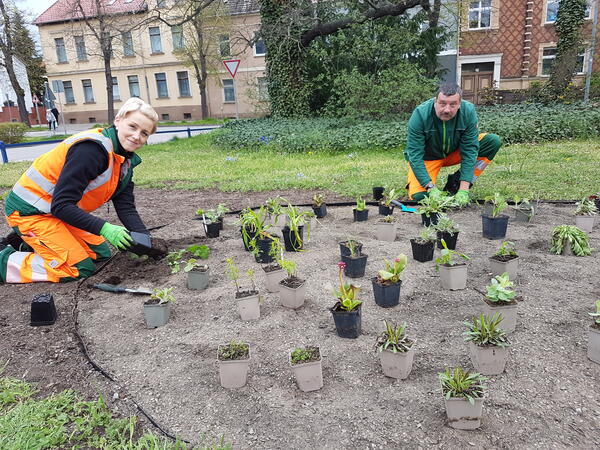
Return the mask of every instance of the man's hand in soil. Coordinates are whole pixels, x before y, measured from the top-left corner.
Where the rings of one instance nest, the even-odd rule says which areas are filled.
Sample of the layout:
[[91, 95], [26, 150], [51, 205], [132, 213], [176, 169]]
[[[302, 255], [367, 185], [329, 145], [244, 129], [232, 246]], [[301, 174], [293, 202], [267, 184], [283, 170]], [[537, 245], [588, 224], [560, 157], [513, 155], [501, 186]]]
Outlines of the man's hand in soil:
[[114, 247], [120, 250], [125, 250], [130, 246], [133, 241], [127, 229], [121, 226], [113, 225], [107, 222], [102, 226], [100, 231], [100, 235], [110, 242]]
[[460, 207], [466, 206], [469, 202], [470, 198], [469, 197], [469, 192], [466, 190], [459, 190], [456, 194], [454, 198], [456, 205]]

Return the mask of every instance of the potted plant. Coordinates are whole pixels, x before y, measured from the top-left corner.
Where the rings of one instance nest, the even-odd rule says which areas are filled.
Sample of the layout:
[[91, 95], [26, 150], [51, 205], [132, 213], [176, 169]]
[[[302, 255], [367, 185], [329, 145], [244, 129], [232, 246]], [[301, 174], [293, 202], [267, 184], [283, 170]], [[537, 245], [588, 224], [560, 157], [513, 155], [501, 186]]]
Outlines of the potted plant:
[[376, 186], [372, 188], [373, 199], [376, 201], [380, 201], [383, 197], [383, 194], [385, 190], [385, 187], [381, 186]]
[[509, 278], [508, 273], [494, 277], [487, 287], [487, 292], [484, 298], [484, 304], [483, 315], [493, 315], [497, 313], [501, 314], [503, 318], [502, 327], [507, 333], [513, 332], [516, 326], [517, 316], [517, 310], [516, 293], [512, 290], [514, 283]]
[[359, 254], [362, 252], [362, 248], [363, 244], [359, 241], [351, 237], [350, 236], [347, 240], [339, 242], [340, 253], [340, 257], [346, 256], [350, 256], [352, 254]]
[[308, 392], [318, 390], [323, 386], [322, 367], [322, 361], [319, 347], [311, 346], [296, 348], [290, 352], [290, 365], [299, 388], [304, 392]]
[[447, 209], [455, 205], [454, 198], [443, 191], [438, 194], [425, 196], [422, 200], [419, 201], [419, 206], [416, 213], [421, 215], [422, 223], [424, 226], [428, 226], [437, 224], [439, 215]]
[[155, 328], [164, 325], [168, 322], [170, 316], [171, 304], [176, 302], [176, 298], [172, 295], [173, 287], [170, 288], [154, 289], [150, 297], [143, 305], [143, 311], [147, 329], [148, 328]]
[[198, 209], [196, 212], [197, 215], [202, 217], [203, 226], [205, 233], [208, 238], [214, 238], [219, 237], [222, 224], [219, 219], [219, 215], [215, 209], [207, 209], [209, 210]]
[[511, 281], [516, 281], [518, 270], [518, 255], [513, 242], [507, 241], [503, 241], [500, 247], [493, 256], [489, 257], [490, 263], [490, 268], [493, 276], [500, 275], [507, 272]]
[[369, 211], [366, 207], [366, 201], [361, 197], [357, 197], [356, 202], [356, 206], [353, 210], [353, 216], [355, 222], [367, 221], [368, 217], [368, 213]]
[[593, 249], [589, 246], [589, 238], [587, 234], [576, 226], [570, 225], [560, 225], [553, 229], [550, 252], [556, 254], [582, 256], [590, 256]]
[[492, 196], [487, 196], [484, 200], [491, 205], [491, 212], [482, 214], [482, 221], [483, 237], [493, 240], [496, 239], [505, 239], [509, 216], [500, 213], [509, 205], [506, 200], [500, 193], [496, 193]]
[[316, 218], [324, 218], [327, 214], [327, 206], [325, 202], [325, 198], [323, 194], [316, 193], [318, 194], [314, 194], [312, 199], [313, 201], [312, 208]]
[[359, 278], [364, 276], [368, 255], [362, 253], [362, 244], [360, 247], [353, 244], [354, 240], [349, 240], [345, 242], [347, 242], [350, 253], [349, 255], [342, 255], [341, 258], [345, 265], [344, 271], [345, 275], [351, 278]]
[[527, 198], [521, 198], [518, 196], [513, 197], [513, 205], [512, 207], [515, 213], [515, 220], [521, 222], [530, 222], [533, 218], [535, 214], [535, 209], [534, 207]]
[[237, 388], [242, 387], [246, 384], [248, 371], [250, 360], [250, 351], [249, 344], [242, 342], [237, 342], [232, 340], [229, 344], [220, 345], [218, 348], [218, 357], [220, 381], [222, 387], [227, 388]]
[[186, 261], [186, 264], [183, 270], [187, 274], [187, 278], [186, 285], [188, 289], [193, 290], [202, 290], [206, 289], [209, 283], [209, 266], [194, 258], [191, 258]]
[[381, 200], [379, 202], [379, 214], [385, 216], [392, 215], [394, 206], [391, 202], [397, 198], [397, 193], [395, 189], [391, 188], [392, 189], [386, 189], [383, 193]]
[[384, 320], [386, 329], [377, 339], [376, 347], [379, 353], [381, 366], [385, 375], [389, 377], [402, 380], [407, 378], [411, 372], [414, 356], [414, 341], [410, 339], [406, 336], [406, 323], [395, 326]]
[[306, 239], [310, 240], [310, 218], [315, 216], [314, 212], [308, 211], [301, 212], [298, 208], [290, 204], [289, 204], [284, 208], [284, 212], [287, 217], [287, 224], [282, 230], [283, 238], [286, 251], [292, 251], [296, 252], [303, 249], [304, 242], [303, 229], [306, 224], [307, 235]]
[[352, 284], [343, 282], [343, 273], [345, 266], [345, 262], [339, 262], [338, 267], [340, 286], [339, 290], [334, 290], [334, 294], [337, 298], [337, 302], [330, 310], [332, 314], [338, 336], [345, 338], [349, 338], [353, 339], [358, 338], [361, 332], [361, 309], [362, 301], [358, 300], [357, 293], [360, 288]]
[[260, 317], [260, 299], [258, 290], [256, 288], [254, 278], [254, 272], [252, 269], [248, 269], [246, 273], [251, 283], [251, 288], [247, 290], [241, 290], [238, 280], [239, 280], [239, 270], [232, 258], [226, 258], [228, 278], [233, 281], [236, 287], [236, 291], [235, 298], [237, 302], [239, 312], [241, 319], [245, 321], [252, 320], [258, 320]]
[[393, 242], [396, 237], [396, 226], [395, 219], [393, 215], [386, 215], [377, 221], [375, 231], [377, 240]]
[[386, 308], [395, 306], [399, 304], [400, 294], [402, 282], [400, 278], [407, 264], [407, 258], [405, 254], [401, 254], [395, 259], [393, 264], [384, 259], [385, 268], [379, 271], [377, 276], [372, 278], [373, 291], [375, 303], [380, 306]]
[[[268, 292], [280, 292], [280, 287], [279, 282], [283, 280], [286, 276], [285, 270], [276, 262], [262, 267], [266, 278], [266, 288]], [[276, 261], [283, 258], [283, 246], [279, 238], [276, 238], [271, 241], [271, 247], [269, 253], [272, 259]]]
[[480, 314], [479, 318], [474, 317], [471, 321], [463, 322], [467, 326], [467, 330], [464, 334], [466, 342], [469, 342], [470, 356], [475, 370], [484, 375], [495, 375], [503, 372], [506, 364], [507, 359], [509, 342], [506, 335], [506, 331], [500, 327], [504, 317], [499, 313], [496, 313], [492, 316]]
[[433, 260], [434, 248], [437, 237], [435, 229], [431, 226], [427, 226], [422, 228], [418, 237], [410, 239], [413, 257], [416, 260], [420, 262], [425, 262]]
[[266, 199], [266, 211], [270, 219], [272, 226], [281, 227], [285, 226], [285, 217], [283, 213], [283, 205], [288, 203], [286, 199], [280, 196], [278, 196], [271, 198]]
[[296, 269], [296, 263], [282, 258], [278, 260], [278, 264], [284, 269], [287, 274], [287, 276], [279, 282], [280, 290], [279, 289], [281, 303], [284, 307], [295, 309], [299, 308], [304, 304], [306, 292], [306, 280], [300, 279], [295, 275]]
[[453, 428], [466, 430], [477, 429], [481, 424], [482, 410], [485, 387], [483, 383], [488, 380], [479, 373], [472, 373], [465, 371], [460, 367], [456, 367], [452, 371], [447, 367], [444, 372], [438, 374], [441, 384], [449, 426]]
[[574, 212], [576, 221], [576, 226], [582, 230], [589, 233], [593, 231], [595, 220], [598, 210], [594, 201], [587, 197], [585, 197], [580, 201], [576, 203], [576, 208]]
[[436, 264], [436, 271], [440, 271], [440, 279], [443, 288], [451, 290], [458, 290], [465, 289], [467, 278], [467, 267], [466, 263], [458, 262], [454, 261], [454, 257], [460, 257], [466, 260], [471, 259], [467, 256], [454, 250], [450, 250], [447, 246], [445, 240], [441, 240], [443, 248], [440, 253], [440, 256], [435, 260]]
[[227, 207], [225, 203], [219, 203], [216, 208], [216, 211], [218, 219], [220, 226], [220, 230], [223, 230], [224, 222], [224, 218], [227, 213], [230, 212], [229, 208]]
[[600, 300], [595, 302], [596, 311], [593, 313], [587, 313], [594, 318], [594, 322], [590, 325], [588, 335], [588, 345], [587, 354], [588, 358], [594, 362], [600, 364]]
[[456, 246], [459, 230], [457, 225], [454, 220], [444, 213], [440, 213], [438, 216], [438, 222], [433, 226], [436, 231], [437, 237], [437, 248], [442, 249], [443, 247], [440, 241], [444, 240], [446, 243], [449, 249], [454, 250]]

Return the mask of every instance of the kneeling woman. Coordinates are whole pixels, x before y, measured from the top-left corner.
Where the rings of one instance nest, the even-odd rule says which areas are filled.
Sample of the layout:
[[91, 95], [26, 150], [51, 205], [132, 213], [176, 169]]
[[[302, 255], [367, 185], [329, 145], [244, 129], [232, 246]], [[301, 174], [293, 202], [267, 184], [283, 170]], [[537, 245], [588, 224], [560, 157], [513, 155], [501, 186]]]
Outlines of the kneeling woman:
[[[75, 134], [35, 160], [32, 165], [19, 179], [5, 200], [5, 211], [8, 223], [27, 245], [18, 249], [8, 246], [0, 252], [0, 282], [13, 283], [25, 283], [41, 281], [62, 282], [88, 277], [95, 271], [95, 264], [110, 257], [109, 241], [117, 249], [126, 249], [132, 242], [128, 230], [149, 234], [136, 209], [134, 199], [133, 168], [142, 161], [136, 152], [156, 130], [158, 116], [152, 107], [138, 98], [130, 98], [118, 111], [113, 126]], [[113, 225], [89, 213], [110, 200], [113, 202], [117, 215], [124, 226]]]

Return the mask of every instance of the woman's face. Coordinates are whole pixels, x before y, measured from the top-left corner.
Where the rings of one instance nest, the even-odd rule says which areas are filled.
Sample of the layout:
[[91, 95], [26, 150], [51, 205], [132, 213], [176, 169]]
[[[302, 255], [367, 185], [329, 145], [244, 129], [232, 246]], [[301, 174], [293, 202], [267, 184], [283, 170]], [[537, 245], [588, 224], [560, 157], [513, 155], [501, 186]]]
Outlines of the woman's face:
[[152, 133], [154, 126], [154, 122], [139, 111], [135, 111], [128, 114], [124, 117], [117, 118], [114, 123], [117, 129], [117, 134], [119, 142], [124, 149], [129, 152], [134, 152], [145, 144], [148, 138]]

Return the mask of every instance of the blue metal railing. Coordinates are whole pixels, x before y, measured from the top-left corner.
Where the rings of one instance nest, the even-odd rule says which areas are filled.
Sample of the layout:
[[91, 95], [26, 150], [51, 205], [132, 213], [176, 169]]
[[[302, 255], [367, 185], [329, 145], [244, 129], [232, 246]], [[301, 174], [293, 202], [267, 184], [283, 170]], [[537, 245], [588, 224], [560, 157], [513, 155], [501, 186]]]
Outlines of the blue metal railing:
[[[57, 140], [48, 140], [22, 143], [10, 144], [6, 144], [2, 141], [0, 141], [0, 154], [2, 158], [2, 162], [5, 164], [8, 163], [8, 156], [6, 150], [7, 148], [28, 147], [37, 145], [46, 144], [58, 143], [63, 141], [63, 139], [59, 139]], [[188, 127], [184, 129], [174, 130], [164, 130], [156, 131], [155, 134], [173, 133], [177, 133], [186, 132], [188, 138], [192, 136], [192, 131], [201, 131], [212, 130], [216, 128], [214, 127], [192, 128]]]

